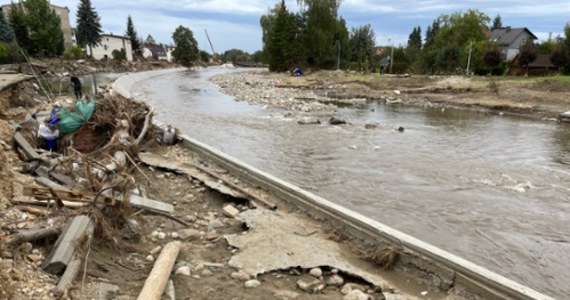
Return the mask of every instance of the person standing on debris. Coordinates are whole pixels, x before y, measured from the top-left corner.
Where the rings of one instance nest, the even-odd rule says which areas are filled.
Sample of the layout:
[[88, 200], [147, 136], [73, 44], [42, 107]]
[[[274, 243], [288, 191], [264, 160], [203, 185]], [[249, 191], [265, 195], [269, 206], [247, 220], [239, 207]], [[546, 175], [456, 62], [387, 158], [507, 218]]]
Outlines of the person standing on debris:
[[82, 88], [80, 79], [77, 76], [73, 75], [72, 76], [70, 79], [73, 85], [74, 89], [74, 93], [76, 97], [78, 100], [82, 98]]
[[51, 119], [48, 121], [40, 123], [38, 131], [38, 137], [42, 139], [45, 142], [41, 144], [43, 144], [45, 149], [52, 151], [57, 151], [57, 144], [59, 136], [59, 131], [57, 123], [59, 119]]

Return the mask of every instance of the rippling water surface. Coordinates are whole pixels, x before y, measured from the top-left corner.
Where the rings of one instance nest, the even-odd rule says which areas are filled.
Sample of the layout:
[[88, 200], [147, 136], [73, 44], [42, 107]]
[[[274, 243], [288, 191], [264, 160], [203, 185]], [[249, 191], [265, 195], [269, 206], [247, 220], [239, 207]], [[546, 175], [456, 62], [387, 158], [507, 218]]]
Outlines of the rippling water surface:
[[[187, 134], [256, 167], [300, 186], [328, 199], [486, 267], [505, 276], [557, 298], [564, 299], [570, 296], [570, 127], [564, 124], [547, 123], [487, 113], [384, 105], [374, 102], [358, 107], [339, 109], [338, 115], [352, 124], [347, 126], [313, 125], [297, 125], [294, 119], [283, 117], [286, 112], [235, 101], [232, 97], [223, 94], [207, 79], [213, 75], [231, 71], [226, 69], [208, 69], [167, 75], [146, 81], [134, 87], [134, 94], [156, 108], [159, 120], [172, 124]], [[381, 124], [374, 130], [365, 130], [363, 125], [370, 122]], [[394, 131], [397, 126], [405, 127], [405, 133]]]

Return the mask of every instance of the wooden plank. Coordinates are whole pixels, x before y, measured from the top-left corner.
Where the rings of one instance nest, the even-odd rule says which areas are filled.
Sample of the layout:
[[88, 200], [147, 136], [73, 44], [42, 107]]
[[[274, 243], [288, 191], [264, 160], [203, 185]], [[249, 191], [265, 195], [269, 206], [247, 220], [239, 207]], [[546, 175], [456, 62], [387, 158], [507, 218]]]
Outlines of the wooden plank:
[[51, 188], [55, 190], [66, 191], [70, 191], [69, 189], [64, 186], [53, 181], [48, 178], [42, 177], [38, 177], [34, 178], [35, 182], [40, 185], [46, 187]]
[[166, 203], [146, 198], [131, 194], [129, 197], [129, 202], [134, 205], [140, 208], [147, 210], [162, 212], [169, 213], [173, 213], [174, 209], [173, 205]]
[[50, 237], [57, 236], [61, 231], [61, 227], [48, 227], [50, 228], [45, 228], [21, 231], [14, 235], [8, 238], [8, 244], [15, 246], [21, 244], [25, 242], [30, 242]]
[[86, 234], [88, 234], [95, 226], [95, 222], [88, 216], [80, 215], [82, 216], [76, 216], [66, 227], [56, 242], [54, 248], [42, 265], [42, 269], [47, 272], [56, 275], [61, 274], [67, 267], [73, 258], [76, 248], [81, 245], [81, 242]]
[[[32, 197], [24, 196], [20, 196], [22, 197], [14, 197], [12, 200], [13, 203], [29, 204], [33, 205], [46, 206], [58, 206], [58, 201], [54, 200], [45, 200], [41, 201], [36, 199]], [[90, 205], [89, 204], [89, 203], [82, 202], [62, 201], [61, 200], [61, 204], [66, 207], [75, 208], [79, 208]]]
[[20, 132], [16, 132], [13, 137], [17, 145], [22, 149], [29, 160], [41, 160], [41, 157], [37, 152], [31, 145], [23, 136]]
[[173, 162], [162, 157], [151, 153], [139, 153], [140, 160], [147, 165], [169, 170], [190, 176], [204, 183], [208, 187], [217, 191], [223, 194], [242, 199], [247, 199], [247, 196], [240, 192], [218, 181], [216, 177], [202, 171], [194, 167], [179, 163]]
[[138, 300], [160, 300], [166, 287], [175, 262], [181, 247], [181, 241], [175, 241], [169, 243], [166, 245], [157, 259], [137, 299]]

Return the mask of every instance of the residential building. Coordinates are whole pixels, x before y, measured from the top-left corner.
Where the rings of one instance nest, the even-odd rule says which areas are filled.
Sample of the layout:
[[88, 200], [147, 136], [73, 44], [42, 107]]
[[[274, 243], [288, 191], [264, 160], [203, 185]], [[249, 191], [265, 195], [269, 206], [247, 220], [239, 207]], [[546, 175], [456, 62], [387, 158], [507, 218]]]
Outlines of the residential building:
[[159, 45], [152, 45], [143, 48], [143, 52], [142, 56], [146, 59], [161, 60], [172, 62], [172, 52], [175, 48], [171, 46]]
[[[92, 57], [99, 60], [104, 59], [112, 59], [113, 57], [112, 52], [115, 50], [119, 51], [122, 49], [124, 49], [126, 53], [126, 58], [128, 62], [133, 60], [132, 50], [132, 46], [129, 37], [115, 35], [111, 34], [101, 34], [101, 44], [92, 48]], [[87, 51], [90, 49], [86, 49]]]
[[538, 39], [530, 30], [525, 27], [521, 28], [502, 27], [502, 28], [495, 29], [490, 33], [490, 37], [491, 41], [496, 42], [500, 46], [500, 50], [502, 55], [504, 59], [512, 61], [519, 53], [520, 47], [526, 43], [530, 39], [534, 40]]
[[[70, 24], [69, 15], [70, 10], [66, 7], [62, 7], [54, 5], [50, 3], [50, 6], [60, 18], [61, 28], [63, 33], [64, 39], [64, 47], [66, 51], [73, 47], [74, 43], [73, 40], [73, 36], [72, 29]], [[10, 13], [12, 4], [6, 4], [1, 6], [0, 5], [0, 9], [3, 13], [7, 20]]]
[[510, 65], [509, 74], [514, 75], [524, 75], [526, 74], [536, 76], [552, 75], [558, 73], [558, 68], [551, 62], [551, 58], [550, 54], [537, 54], [536, 59], [527, 65], [529, 66], [522, 65], [519, 60], [518, 54], [513, 60]]

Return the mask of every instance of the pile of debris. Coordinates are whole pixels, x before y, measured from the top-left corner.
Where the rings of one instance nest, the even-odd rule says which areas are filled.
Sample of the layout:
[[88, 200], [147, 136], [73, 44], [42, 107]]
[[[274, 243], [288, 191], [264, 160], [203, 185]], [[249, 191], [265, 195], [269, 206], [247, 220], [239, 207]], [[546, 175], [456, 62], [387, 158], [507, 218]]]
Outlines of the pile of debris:
[[[37, 149], [44, 142], [37, 136], [38, 128], [44, 125], [42, 112], [34, 113], [23, 122], [15, 127], [13, 138], [20, 159], [25, 162], [20, 172], [34, 174], [35, 183], [24, 186], [22, 191], [13, 195], [14, 210], [4, 211], [3, 216], [13, 221], [1, 223], [0, 236], [1, 264], [6, 266], [5, 270], [13, 270], [8, 266], [18, 258], [34, 262], [46, 272], [60, 277], [53, 292], [56, 296], [65, 294], [77, 276], [94, 235], [116, 244], [115, 231], [128, 231], [137, 235], [137, 222], [131, 216], [137, 208], [169, 215], [173, 210], [173, 206], [141, 197], [133, 173], [141, 146], [146, 143], [153, 143], [158, 128], [151, 126], [153, 110], [142, 103], [126, 100], [121, 97], [106, 94], [90, 101], [96, 108], [92, 116], [88, 116], [71, 132], [58, 141], [58, 152]], [[23, 280], [22, 275], [16, 276], [7, 271], [1, 281], [0, 298], [9, 298], [14, 291], [11, 282]], [[44, 259], [36, 249], [32, 252], [32, 243], [46, 242], [50, 244], [56, 237], [57, 239], [49, 255]], [[65, 109], [73, 111], [74, 107], [62, 108], [60, 103], [54, 107], [52, 117], [60, 118]], [[64, 125], [65, 119], [61, 119], [59, 126], [64, 132]], [[79, 107], [83, 100], [79, 100], [75, 106]], [[7, 160], [2, 150], [2, 160]], [[51, 280], [58, 278], [45, 276]], [[2, 147], [11, 148], [3, 143]]]

